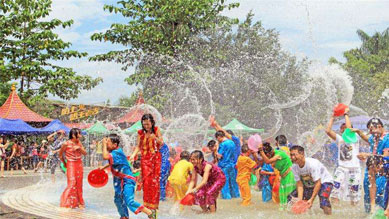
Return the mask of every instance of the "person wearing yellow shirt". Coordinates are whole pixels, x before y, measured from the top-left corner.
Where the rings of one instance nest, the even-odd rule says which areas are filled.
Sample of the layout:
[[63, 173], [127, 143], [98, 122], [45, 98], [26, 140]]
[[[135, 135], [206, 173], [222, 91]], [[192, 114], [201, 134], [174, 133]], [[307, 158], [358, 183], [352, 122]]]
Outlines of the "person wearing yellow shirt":
[[174, 192], [174, 199], [175, 201], [179, 201], [183, 199], [188, 189], [188, 181], [189, 177], [193, 171], [194, 167], [192, 163], [190, 162], [189, 161], [190, 157], [190, 153], [187, 151], [183, 151], [180, 155], [180, 161], [175, 164], [173, 169], [168, 179], [170, 186], [173, 188]]
[[243, 206], [247, 206], [251, 204], [251, 192], [249, 184], [251, 173], [253, 169], [257, 166], [256, 162], [252, 160], [249, 156], [251, 154], [251, 150], [249, 149], [247, 144], [244, 144], [241, 148], [241, 154], [238, 158], [236, 166], [237, 170], [237, 176], [236, 180], [238, 184], [241, 196], [243, 200], [241, 204]]

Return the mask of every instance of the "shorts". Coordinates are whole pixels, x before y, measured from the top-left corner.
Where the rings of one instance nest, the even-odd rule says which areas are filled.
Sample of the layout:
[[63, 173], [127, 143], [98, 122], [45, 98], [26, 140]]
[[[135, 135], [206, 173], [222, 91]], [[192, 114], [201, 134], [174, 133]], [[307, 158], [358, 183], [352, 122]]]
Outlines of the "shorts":
[[14, 156], [10, 161], [10, 167], [12, 168], [16, 168], [17, 164], [20, 168], [22, 164], [21, 162], [21, 158], [18, 156]]
[[58, 157], [59, 156], [52, 155], [54, 156], [49, 156], [49, 161], [51, 161], [47, 164], [49, 165], [51, 174], [55, 174], [55, 169], [58, 168], [56, 167], [60, 165], [60, 161]]
[[[331, 208], [330, 198], [331, 192], [333, 188], [333, 184], [331, 183], [323, 183], [318, 194], [320, 202], [320, 208], [328, 207]], [[308, 188], [304, 187], [303, 196], [303, 200], [309, 200], [312, 196], [313, 192], [313, 188]], [[293, 197], [298, 197], [297, 190], [296, 188], [288, 197], [288, 203], [292, 198]]]
[[334, 198], [345, 201], [350, 201], [357, 202], [359, 201], [361, 197], [361, 193], [359, 189], [361, 184], [361, 169], [357, 167], [355, 168], [351, 168], [343, 167], [339, 166], [336, 170], [334, 176], [334, 185], [333, 190], [331, 194], [331, 198]]
[[37, 155], [33, 155], [33, 163], [34, 165], [38, 163], [39, 161], [39, 156]]
[[6, 159], [6, 154], [2, 154], [4, 155], [0, 155], [0, 161], [5, 161]]

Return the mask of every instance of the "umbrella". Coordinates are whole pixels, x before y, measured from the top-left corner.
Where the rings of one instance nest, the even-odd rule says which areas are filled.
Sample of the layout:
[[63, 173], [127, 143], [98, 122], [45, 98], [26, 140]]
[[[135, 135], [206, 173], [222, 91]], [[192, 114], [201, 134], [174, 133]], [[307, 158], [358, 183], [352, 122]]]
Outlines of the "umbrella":
[[260, 132], [264, 132], [264, 129], [259, 129], [251, 128], [245, 125], [236, 119], [233, 119], [232, 121], [223, 127], [223, 129], [228, 130], [230, 130], [238, 132], [253, 132], [251, 133]]
[[[354, 117], [350, 117], [350, 121], [353, 127], [362, 130], [367, 130], [366, 123], [372, 118], [368, 116], [352, 116]], [[342, 119], [334, 123], [333, 128], [333, 130], [339, 130], [341, 125], [344, 123], [345, 123], [345, 119]], [[387, 120], [381, 119], [381, 121], [385, 124], [383, 125], [388, 125], [389, 123], [389, 121]]]

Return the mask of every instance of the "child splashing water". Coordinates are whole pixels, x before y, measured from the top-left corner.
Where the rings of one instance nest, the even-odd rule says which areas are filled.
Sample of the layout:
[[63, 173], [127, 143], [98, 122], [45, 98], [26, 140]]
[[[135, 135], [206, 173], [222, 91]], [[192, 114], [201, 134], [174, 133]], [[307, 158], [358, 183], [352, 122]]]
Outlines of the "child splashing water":
[[[271, 199], [272, 201], [272, 185], [274, 181], [275, 175], [274, 171], [271, 165], [264, 163], [262, 167], [260, 173], [261, 174], [263, 178], [262, 191], [262, 201], [265, 202], [269, 202]], [[271, 180], [271, 177], [273, 177], [273, 180]]]
[[243, 206], [247, 206], [251, 204], [251, 192], [249, 183], [252, 170], [256, 167], [257, 163], [248, 156], [253, 152], [249, 149], [247, 144], [244, 144], [241, 148], [242, 153], [238, 158], [236, 166], [237, 170], [237, 178], [236, 180], [238, 184], [240, 192], [240, 194], [243, 200], [241, 204]]
[[[205, 213], [209, 212], [213, 213], [216, 212], [216, 201], [219, 194], [223, 187], [226, 182], [226, 178], [224, 174], [221, 169], [217, 166], [211, 163], [205, 162], [203, 154], [200, 150], [196, 150], [191, 153], [190, 161], [194, 165], [194, 169], [187, 193], [185, 194], [194, 193], [195, 195], [195, 203], [199, 205]], [[197, 173], [202, 177], [202, 181], [196, 186], [197, 178]]]
[[[145, 213], [151, 219], [156, 219], [156, 210], [151, 210], [137, 202], [134, 199], [136, 179], [129, 165], [126, 157], [122, 149], [119, 148], [120, 140], [119, 136], [115, 134], [111, 134], [108, 138], [103, 138], [103, 159], [110, 161], [106, 166], [98, 168], [100, 169], [104, 169], [110, 166], [111, 167], [111, 171], [114, 177], [113, 178], [115, 194], [114, 202], [122, 219], [128, 219], [129, 216], [127, 207], [134, 213], [137, 214], [141, 212]], [[139, 167], [138, 165], [134, 165], [134, 168]]]
[[190, 157], [190, 153], [187, 151], [183, 151], [180, 155], [181, 160], [177, 163], [175, 165], [170, 175], [168, 180], [170, 184], [174, 191], [174, 200], [175, 202], [179, 201], [183, 199], [188, 189], [188, 183], [187, 185], [188, 178], [192, 173], [194, 168], [193, 164], [189, 162]]
[[262, 157], [264, 162], [268, 164], [274, 164], [274, 168], [280, 172], [281, 178], [279, 191], [280, 205], [280, 210], [285, 210], [286, 208], [288, 195], [295, 190], [295, 185], [296, 185], [293, 173], [291, 170], [292, 162], [289, 156], [282, 150], [275, 150], [271, 147], [269, 143], [259, 144], [259, 152]]

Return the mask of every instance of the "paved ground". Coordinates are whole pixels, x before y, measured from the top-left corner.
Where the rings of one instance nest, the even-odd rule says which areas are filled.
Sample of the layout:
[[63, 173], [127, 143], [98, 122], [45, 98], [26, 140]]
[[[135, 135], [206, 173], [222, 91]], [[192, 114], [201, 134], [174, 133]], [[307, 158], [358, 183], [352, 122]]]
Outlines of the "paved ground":
[[[27, 175], [25, 175], [20, 171], [15, 171], [14, 176], [10, 176], [6, 171], [6, 178], [0, 178], [0, 218], [13, 219], [31, 219], [35, 218], [40, 219], [46, 218], [44, 217], [38, 216], [20, 211], [14, 209], [9, 207], [2, 202], [2, 197], [6, 192], [17, 189], [21, 188], [38, 183], [41, 178], [41, 173], [33, 173], [29, 170]], [[49, 174], [43, 174], [48, 176], [49, 178]]]
[[[0, 202], [0, 218], [12, 219], [17, 218], [37, 218], [41, 219], [45, 218], [56, 219], [93, 219], [118, 218], [119, 216], [113, 202], [114, 193], [112, 188], [112, 184], [99, 189], [91, 188], [84, 178], [84, 199], [88, 201], [86, 210], [59, 208], [59, 198], [66, 184], [66, 178], [64, 174], [58, 174], [57, 180], [56, 184], [51, 183], [49, 174], [41, 173], [29, 173], [28, 175], [18, 172], [13, 176], [8, 176], [5, 178], [0, 178]], [[246, 207], [239, 206], [241, 199], [224, 200], [218, 199], [218, 212], [211, 217], [215, 219], [259, 218], [270, 218], [311, 219], [316, 218], [320, 219], [345, 218], [371, 218], [363, 212], [363, 205], [361, 201], [357, 207], [351, 207], [349, 203], [343, 202], [339, 205], [333, 205], [333, 216], [325, 216], [319, 207], [319, 203], [314, 203], [314, 207], [307, 213], [303, 215], [294, 215], [289, 212], [278, 212], [278, 205], [271, 202], [267, 203], [263, 203], [259, 192], [252, 190], [252, 199], [253, 205]], [[170, 200], [169, 201], [161, 203], [159, 211], [159, 219], [190, 219], [194, 218], [199, 219], [209, 219], [211, 215], [198, 214], [200, 210], [199, 206], [194, 206], [184, 209], [184, 212], [180, 212], [178, 205]], [[141, 193], [136, 193], [136, 200], [142, 200]], [[147, 218], [146, 216], [138, 215], [134, 218]], [[85, 179], [89, 171], [84, 169]], [[131, 213], [131, 217], [135, 216]]]

